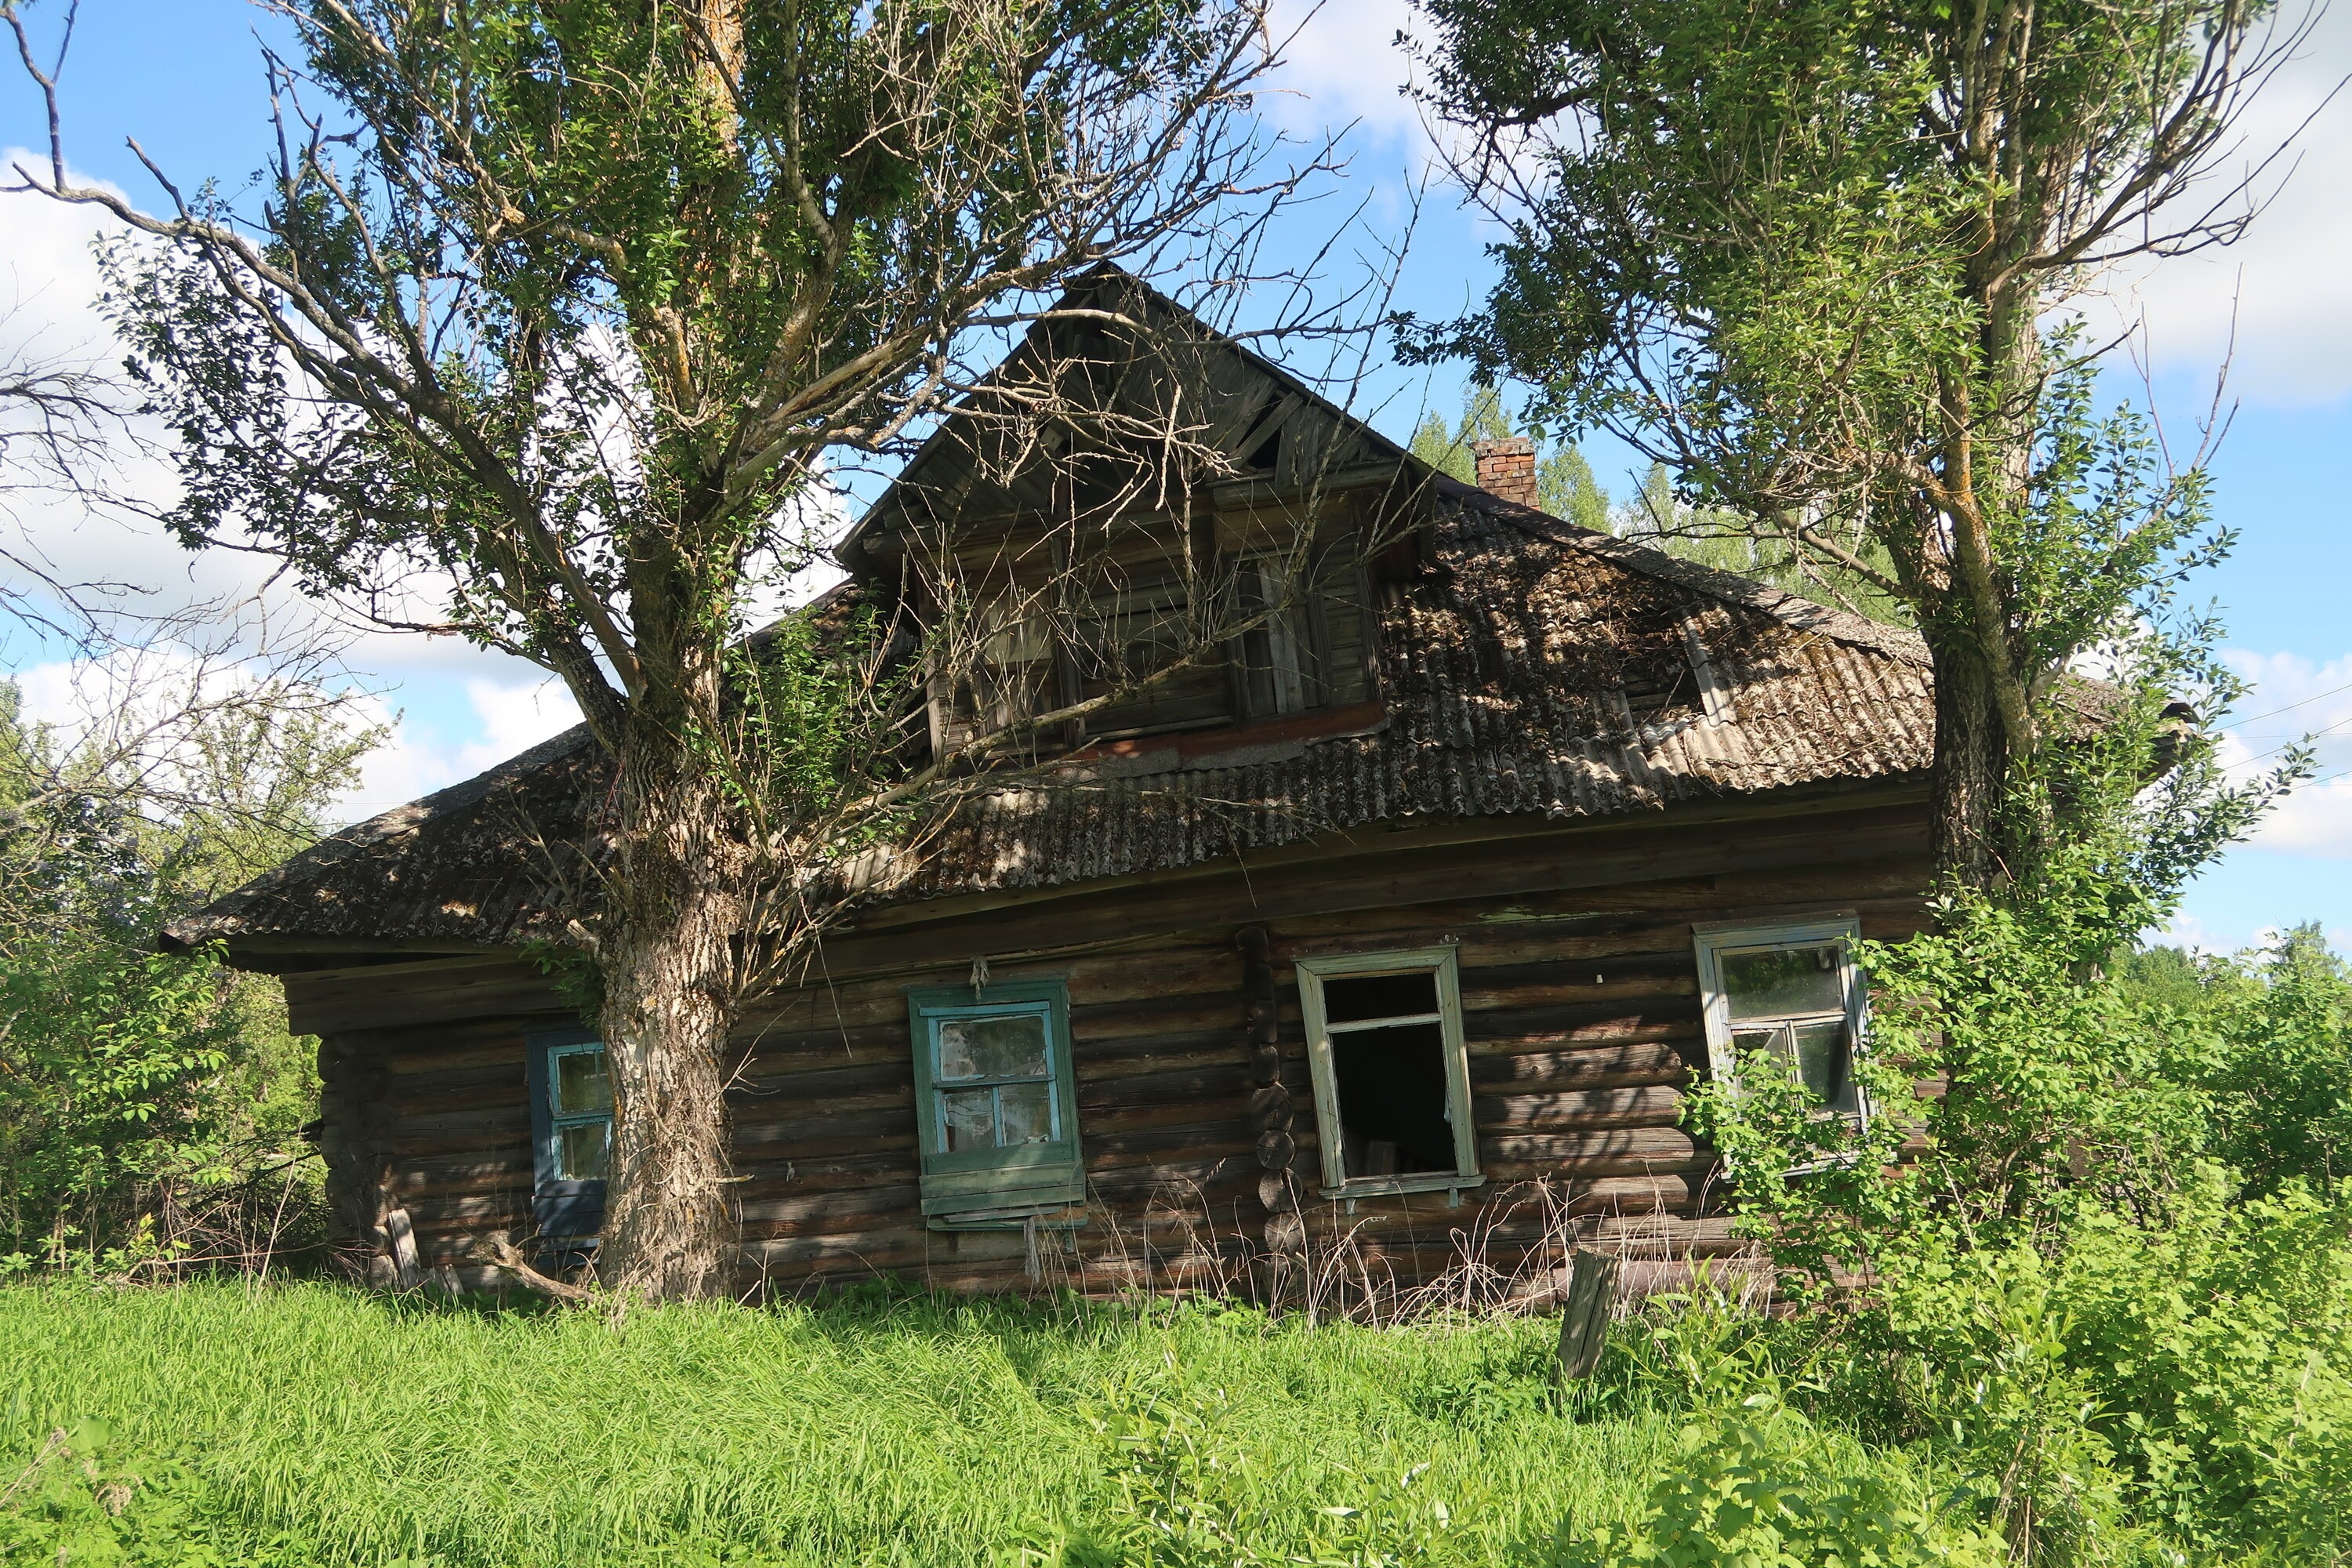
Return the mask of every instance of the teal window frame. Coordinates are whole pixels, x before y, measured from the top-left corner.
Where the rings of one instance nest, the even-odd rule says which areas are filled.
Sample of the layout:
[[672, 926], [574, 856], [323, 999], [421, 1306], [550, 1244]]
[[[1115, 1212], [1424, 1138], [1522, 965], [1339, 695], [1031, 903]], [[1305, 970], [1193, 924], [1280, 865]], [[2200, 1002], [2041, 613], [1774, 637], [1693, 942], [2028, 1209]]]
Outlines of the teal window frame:
[[593, 1051], [605, 1052], [610, 1072], [610, 1056], [605, 1042], [594, 1031], [575, 1027], [534, 1031], [526, 1036], [527, 1087], [530, 1103], [534, 1175], [533, 1208], [535, 1227], [544, 1240], [592, 1247], [601, 1232], [608, 1185], [604, 1179], [579, 1179], [562, 1175], [562, 1130], [600, 1121], [607, 1126], [609, 1166], [612, 1113], [558, 1115], [554, 1103], [558, 1058]]
[[[1067, 989], [1060, 981], [1027, 981], [990, 985], [917, 988], [907, 992], [914, 1061], [922, 1213], [933, 1229], [1020, 1229], [1040, 1224], [1067, 1228], [1084, 1225], [1085, 1183], [1073, 1076]], [[1038, 1016], [1045, 1020], [1052, 1137], [1044, 1142], [983, 1150], [949, 1151], [940, 1098], [957, 1086], [992, 1087], [995, 1078], [939, 1079], [940, 1026], [949, 1020], [1007, 1015]]]
[[[1317, 1114], [1325, 1198], [1353, 1204], [1361, 1198], [1438, 1192], [1447, 1193], [1449, 1206], [1459, 1206], [1462, 1193], [1483, 1187], [1460, 991], [1458, 949], [1447, 946], [1302, 958], [1295, 965]], [[1435, 1024], [1440, 1029], [1441, 1065], [1447, 1091], [1445, 1117], [1454, 1142], [1455, 1170], [1381, 1177], [1350, 1176], [1346, 1171], [1345, 1139], [1334, 1035], [1402, 1024]], [[1433, 977], [1436, 1013], [1367, 1019], [1335, 1026], [1328, 1020], [1323, 988], [1325, 979], [1425, 973]]]

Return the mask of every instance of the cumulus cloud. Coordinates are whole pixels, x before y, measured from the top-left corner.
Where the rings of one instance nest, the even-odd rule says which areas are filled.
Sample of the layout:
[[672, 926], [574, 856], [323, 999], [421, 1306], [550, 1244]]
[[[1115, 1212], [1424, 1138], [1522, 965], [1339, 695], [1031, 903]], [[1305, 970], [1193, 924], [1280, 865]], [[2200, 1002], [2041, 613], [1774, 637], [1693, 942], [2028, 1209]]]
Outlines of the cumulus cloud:
[[452, 724], [433, 725], [393, 709], [383, 698], [368, 698], [362, 710], [367, 721], [391, 729], [391, 740], [364, 762], [357, 787], [336, 805], [342, 817], [354, 820], [376, 815], [478, 773], [579, 722], [578, 710], [568, 693], [556, 679], [498, 679], [476, 675], [461, 681], [464, 709]]
[[2259, 847], [2332, 858], [2352, 858], [2352, 655], [2319, 663], [2296, 654], [2231, 649], [2225, 658], [2252, 689], [2239, 706], [2244, 716], [2223, 734], [2221, 756], [2234, 776], [2246, 778], [2276, 763], [2284, 748], [2308, 739], [2317, 759], [2316, 776], [2279, 804], [2251, 840]]
[[[2268, 202], [2239, 243], [2189, 256], [2120, 265], [2103, 279], [2092, 319], [2111, 331], [2137, 328], [2148, 369], [2161, 376], [2210, 376], [2228, 359], [2231, 393], [2251, 405], [2290, 407], [2330, 404], [2352, 393], [2352, 205], [2341, 194], [2352, 190], [2352, 91], [2338, 90], [2352, 70], [2352, 7], [2337, 5], [2320, 16], [2298, 54], [2253, 99], [2235, 150], [2205, 190], [2209, 199], [2290, 140], [2294, 151], [2257, 180]], [[1265, 110], [1276, 123], [1304, 135], [1355, 121], [1359, 146], [1402, 152], [1412, 169], [1426, 171], [1435, 160], [1422, 111], [1400, 89], [1414, 77], [1412, 63], [1394, 39], [1417, 21], [1406, 0], [1366, 0], [1354, 4], [1280, 0], [1269, 18], [1286, 56]], [[2289, 5], [2282, 24], [2291, 27], [2301, 11]]]
[[1263, 107], [1272, 120], [1289, 130], [1316, 134], [1353, 122], [1376, 141], [1413, 146], [1422, 142], [1423, 125], [1416, 107], [1401, 90], [1411, 76], [1411, 62], [1394, 40], [1412, 21], [1412, 8], [1402, 0], [1281, 0], [1269, 10], [1268, 25], [1285, 59]]
[[[346, 818], [369, 816], [473, 774], [576, 721], [576, 711], [559, 684], [530, 666], [457, 640], [378, 631], [341, 641], [340, 666], [365, 675], [336, 678], [346, 691], [365, 688], [350, 710], [356, 721], [386, 726], [392, 739], [366, 762], [361, 783], [335, 809]], [[265, 560], [225, 551], [187, 552], [152, 523], [66, 494], [22, 490], [9, 494], [6, 524], [52, 576], [61, 583], [110, 584], [126, 592], [117, 603], [163, 617], [206, 604], [268, 604], [278, 638], [301, 643], [307, 607], [282, 592], [265, 592], [271, 568]], [[101, 279], [92, 244], [110, 231], [104, 215], [26, 193], [0, 198], [0, 349], [111, 364], [123, 349], [97, 307]], [[71, 659], [37, 637], [17, 636], [0, 647], [0, 660], [22, 689], [27, 717], [75, 728], [120, 683], [114, 665]], [[110, 489], [154, 508], [168, 505], [175, 489], [167, 457], [126, 452], [104, 480]], [[219, 662], [234, 637], [214, 624], [190, 628], [213, 644], [205, 658]], [[177, 656], [166, 647], [142, 655], [150, 671]], [[0, 153], [0, 168], [29, 156], [14, 148]]]
[[[2330, 404], [2352, 393], [2352, 93], [2339, 89], [2352, 70], [2352, 8], [2337, 5], [2320, 17], [2298, 58], [2283, 68], [2252, 104], [2239, 153], [2219, 174], [2221, 180], [2247, 174], [2268, 152], [2293, 139], [2294, 151], [2259, 184], [2271, 197], [2242, 240], [2227, 247], [2121, 268], [2110, 278], [2105, 306], [2117, 324], [2140, 323], [2148, 366], [2159, 375], [2210, 375], [2228, 358], [2230, 392], [2250, 405], [2285, 408]], [[2288, 6], [2290, 24], [2301, 8]]]

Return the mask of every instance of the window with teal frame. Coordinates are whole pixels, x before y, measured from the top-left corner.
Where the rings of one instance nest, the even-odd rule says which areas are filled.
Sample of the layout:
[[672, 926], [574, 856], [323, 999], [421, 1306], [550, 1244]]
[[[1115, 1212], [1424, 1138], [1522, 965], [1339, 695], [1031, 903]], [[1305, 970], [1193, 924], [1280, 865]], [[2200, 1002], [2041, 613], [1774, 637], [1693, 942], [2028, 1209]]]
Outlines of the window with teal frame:
[[534, 1221], [542, 1238], [577, 1242], [593, 1241], [602, 1228], [610, 1162], [614, 1106], [605, 1046], [592, 1031], [571, 1028], [534, 1032], [526, 1040], [534, 1152]]
[[908, 1003], [914, 1051], [923, 1212], [933, 1229], [1016, 1229], [1034, 1223], [1082, 1225], [1085, 1191], [1071, 1068], [1066, 988], [1058, 981], [910, 990]]

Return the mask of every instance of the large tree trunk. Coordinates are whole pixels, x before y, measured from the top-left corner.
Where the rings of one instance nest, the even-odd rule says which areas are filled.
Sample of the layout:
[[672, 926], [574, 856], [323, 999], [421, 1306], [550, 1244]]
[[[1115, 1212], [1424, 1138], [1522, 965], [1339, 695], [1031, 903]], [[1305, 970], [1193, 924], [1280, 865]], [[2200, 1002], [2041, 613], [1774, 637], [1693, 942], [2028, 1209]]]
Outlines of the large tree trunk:
[[620, 766], [618, 863], [610, 879], [598, 958], [604, 988], [603, 1022], [615, 1096], [614, 1143], [599, 1270], [605, 1284], [630, 1298], [648, 1301], [698, 1299], [729, 1289], [734, 1248], [724, 1095], [724, 1054], [737, 1009], [734, 945], [741, 910], [720, 793], [676, 741], [633, 713]]
[[1934, 866], [1939, 886], [1987, 889], [2010, 876], [2003, 810], [2008, 784], [2009, 738], [1995, 685], [1995, 677], [1971, 633], [1947, 630], [1940, 637], [1930, 631], [1929, 647], [1934, 667], [1936, 731], [1931, 797]]

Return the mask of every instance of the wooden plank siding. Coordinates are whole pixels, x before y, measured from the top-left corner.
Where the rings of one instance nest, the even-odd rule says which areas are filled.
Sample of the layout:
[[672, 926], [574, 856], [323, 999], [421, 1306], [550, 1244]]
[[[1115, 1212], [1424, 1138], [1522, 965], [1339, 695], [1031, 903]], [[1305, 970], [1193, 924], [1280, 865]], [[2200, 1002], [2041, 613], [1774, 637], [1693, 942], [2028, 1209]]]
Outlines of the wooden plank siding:
[[[822, 980], [758, 1000], [741, 1019], [730, 1105], [749, 1286], [786, 1292], [888, 1272], [943, 1289], [1021, 1289], [1032, 1283], [1030, 1242], [1022, 1234], [933, 1232], [921, 1220], [908, 988], [967, 984], [973, 957], [989, 957], [991, 983], [1053, 977], [1068, 985], [1076, 1102], [1092, 1218], [1070, 1237], [1042, 1240], [1045, 1279], [1097, 1292], [1244, 1276], [1269, 1239], [1261, 1142], [1289, 1137], [1304, 1225], [1273, 1236], [1314, 1249], [1349, 1239], [1354, 1267], [1408, 1286], [1440, 1276], [1471, 1238], [1506, 1273], [1564, 1218], [1581, 1235], [1659, 1258], [1723, 1253], [1732, 1243], [1711, 1183], [1715, 1157], [1677, 1125], [1685, 1095], [1706, 1064], [1691, 936], [1693, 921], [1852, 910], [1869, 937], [1901, 937], [1922, 923], [1928, 871], [1926, 811], [1916, 792], [1862, 794], [1800, 815], [1528, 831], [1479, 842], [1293, 859], [1284, 867], [1001, 901], [923, 921], [906, 910], [826, 946]], [[406, 1209], [426, 1268], [488, 1284], [467, 1252], [488, 1230], [527, 1231], [532, 1175], [522, 1035], [571, 1016], [549, 981], [509, 954], [299, 972], [286, 976], [294, 1026], [323, 1034], [339, 1081], [370, 1088], [328, 1097], [328, 1150], [348, 1194], [381, 1178], [381, 1205]], [[1293, 963], [1302, 957], [1441, 945], [1456, 947], [1483, 1188], [1451, 1208], [1444, 1193], [1327, 1204], [1316, 1197], [1317, 1132]], [[1262, 930], [1274, 976], [1280, 1097], [1255, 1073], [1239, 932]], [[346, 1229], [368, 1230], [374, 1218], [352, 1197]]]

